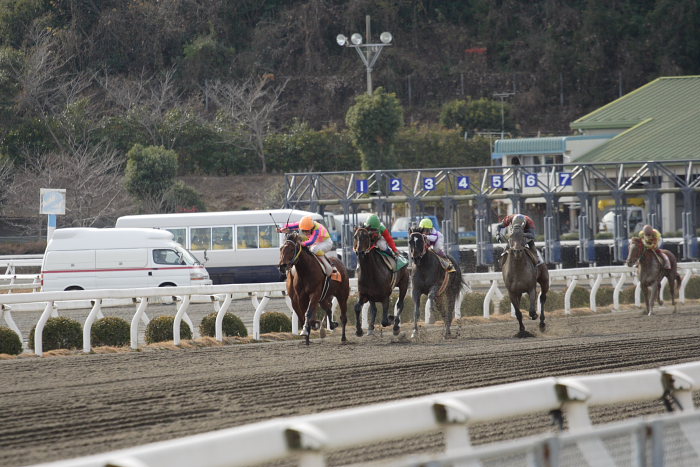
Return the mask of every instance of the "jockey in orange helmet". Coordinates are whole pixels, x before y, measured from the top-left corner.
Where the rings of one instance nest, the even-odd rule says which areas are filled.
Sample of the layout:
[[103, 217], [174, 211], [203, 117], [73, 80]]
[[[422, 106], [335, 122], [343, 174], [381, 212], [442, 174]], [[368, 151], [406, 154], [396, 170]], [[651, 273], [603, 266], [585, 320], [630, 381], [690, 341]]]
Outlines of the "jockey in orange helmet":
[[283, 233], [299, 230], [308, 239], [301, 244], [307, 248], [320, 259], [323, 266], [326, 276], [330, 276], [333, 269], [326, 255], [333, 247], [333, 242], [326, 228], [321, 224], [313, 220], [311, 216], [303, 216], [299, 222], [287, 224], [278, 230]]
[[651, 249], [661, 260], [665, 269], [671, 269], [671, 265], [668, 257], [660, 248], [662, 241], [661, 233], [650, 225], [645, 225], [639, 233], [639, 237], [642, 241], [642, 243], [646, 249]]

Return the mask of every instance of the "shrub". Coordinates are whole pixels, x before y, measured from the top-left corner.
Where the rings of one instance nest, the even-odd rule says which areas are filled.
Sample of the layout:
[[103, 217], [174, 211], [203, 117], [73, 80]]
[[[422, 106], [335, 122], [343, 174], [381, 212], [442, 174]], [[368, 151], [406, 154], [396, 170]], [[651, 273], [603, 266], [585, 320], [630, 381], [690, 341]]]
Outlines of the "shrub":
[[0, 354], [19, 355], [22, 351], [22, 343], [18, 335], [14, 331], [7, 327], [0, 326]]
[[700, 298], [700, 277], [695, 276], [690, 278], [686, 286], [685, 293], [686, 298], [691, 299], [696, 299]]
[[[42, 347], [44, 351], [59, 349], [76, 349], [82, 347], [82, 326], [78, 321], [64, 317], [53, 317], [48, 319], [43, 329], [42, 336]], [[34, 339], [36, 326], [31, 329], [29, 336], [29, 348], [34, 349], [35, 345]]]
[[280, 312], [267, 312], [262, 315], [260, 321], [260, 333], [283, 332], [291, 333], [292, 327], [291, 318], [284, 313]]
[[[246, 337], [248, 334], [247, 330], [241, 319], [232, 313], [228, 312], [224, 314], [222, 325], [222, 330], [223, 336], [233, 336]], [[201, 336], [206, 336], [215, 337], [215, 326], [217, 314], [216, 311], [204, 317], [199, 327]], [[291, 320], [290, 322], [290, 333], [291, 331]]]
[[613, 298], [614, 288], [609, 286], [601, 287], [597, 290], [596, 298], [596, 302], [597, 306], [607, 306], [613, 304]]
[[93, 346], [127, 346], [130, 342], [130, 323], [123, 319], [118, 317], [106, 317], [98, 320], [94, 323], [91, 329], [91, 341]]
[[[463, 317], [470, 316], [483, 316], [483, 306], [486, 295], [485, 293], [474, 292], [465, 294], [461, 306], [461, 314]], [[503, 313], [509, 308], [504, 308], [502, 303], [500, 303], [500, 312]], [[492, 313], [495, 310], [492, 304], [490, 312]], [[508, 302], [508, 307], [510, 306], [510, 302]]]
[[[145, 339], [148, 344], [167, 341], [174, 340], [173, 330], [174, 316], [159, 316], [150, 321], [146, 329]], [[189, 326], [185, 321], [181, 321], [180, 332], [180, 339], [192, 339], [192, 332]]]
[[576, 286], [572, 292], [571, 299], [571, 307], [575, 308], [590, 307], [590, 291], [581, 287]]
[[634, 303], [635, 293], [635, 287], [634, 286], [623, 289], [620, 294], [620, 303]]

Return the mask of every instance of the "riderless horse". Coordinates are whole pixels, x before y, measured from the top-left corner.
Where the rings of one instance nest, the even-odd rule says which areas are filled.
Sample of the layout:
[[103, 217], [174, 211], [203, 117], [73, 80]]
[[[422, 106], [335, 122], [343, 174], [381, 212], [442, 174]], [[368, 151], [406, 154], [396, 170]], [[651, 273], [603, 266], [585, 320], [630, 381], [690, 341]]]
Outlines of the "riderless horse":
[[507, 249], [501, 259], [502, 276], [519, 324], [519, 337], [524, 337], [529, 335], [525, 330], [520, 305], [522, 294], [527, 292], [530, 300], [529, 315], [532, 320], [537, 320], [537, 284], [540, 284], [540, 321], [539, 326], [541, 330], [545, 330], [545, 317], [544, 306], [549, 286], [549, 274], [545, 264], [537, 266], [533, 263], [533, 259], [527, 252], [529, 238], [525, 235], [522, 224], [512, 224], [509, 229]]
[[[356, 320], [356, 333], [358, 337], [363, 335], [362, 324], [360, 317], [361, 308], [366, 302], [370, 302], [371, 317], [369, 321], [368, 334], [373, 334], [377, 311], [376, 302], [381, 302], [383, 311], [381, 324], [386, 327], [390, 324], [389, 320], [393, 318], [393, 334], [398, 335], [400, 331], [400, 316], [403, 310], [404, 300], [409, 284], [409, 274], [408, 269], [405, 265], [406, 260], [402, 258], [391, 259], [377, 248], [376, 243], [379, 238], [379, 233], [375, 230], [370, 230], [364, 227], [356, 227], [353, 236], [354, 240], [353, 249], [357, 255], [359, 267], [358, 276], [358, 285], [359, 299], [355, 306]], [[396, 305], [396, 315], [392, 316], [388, 314], [391, 295], [395, 287], [399, 287], [399, 295]], [[402, 263], [399, 270], [395, 270], [398, 262]]]
[[660, 306], [663, 302], [660, 292], [660, 285], [663, 278], [666, 277], [668, 282], [672, 303], [676, 310], [675, 295], [676, 285], [680, 286], [681, 279], [677, 271], [677, 259], [673, 253], [665, 249], [659, 250], [668, 256], [671, 267], [671, 269], [665, 269], [662, 263], [662, 259], [657, 257], [656, 253], [652, 250], [644, 247], [641, 237], [633, 237], [630, 241], [630, 247], [628, 257], [626, 264], [630, 267], [639, 262], [639, 270], [638, 279], [643, 292], [647, 314], [651, 315], [655, 300], [658, 300]]
[[332, 321], [332, 298], [336, 297], [341, 312], [342, 334], [341, 342], [346, 342], [347, 306], [347, 301], [350, 289], [348, 275], [344, 265], [336, 258], [328, 258], [331, 264], [339, 275], [326, 280], [323, 267], [313, 253], [301, 243], [305, 240], [298, 232], [291, 232], [286, 235], [284, 242], [280, 248], [280, 255], [279, 268], [280, 272], [287, 275], [286, 281], [287, 291], [300, 323], [304, 323], [302, 331], [306, 338], [306, 344], [309, 344], [310, 329], [320, 327], [320, 323], [316, 319], [316, 311], [318, 305], [325, 311], [332, 329], [338, 326], [337, 322]]
[[[417, 336], [419, 315], [421, 307], [420, 302], [422, 295], [427, 295], [433, 305], [437, 305], [444, 311], [445, 333], [446, 338], [451, 336], [450, 329], [456, 300], [460, 292], [466, 285], [462, 278], [459, 265], [452, 257], [448, 257], [454, 271], [448, 272], [435, 252], [429, 248], [429, 243], [425, 235], [418, 229], [410, 229], [409, 234], [409, 251], [414, 264], [412, 279], [412, 296], [415, 307], [414, 318], [414, 329], [412, 337]], [[442, 302], [442, 305], [438, 304], [438, 300]]]

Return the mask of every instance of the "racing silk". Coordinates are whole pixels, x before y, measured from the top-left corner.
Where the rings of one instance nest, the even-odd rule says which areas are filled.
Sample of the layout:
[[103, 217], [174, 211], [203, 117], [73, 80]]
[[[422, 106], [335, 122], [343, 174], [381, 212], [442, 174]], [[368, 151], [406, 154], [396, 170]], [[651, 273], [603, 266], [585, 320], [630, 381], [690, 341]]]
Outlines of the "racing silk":
[[645, 248], [655, 250], [659, 248], [662, 242], [662, 238], [660, 233], [657, 229], [653, 229], [654, 235], [650, 240], [646, 235], [645, 236], [643, 231], [639, 231], [639, 239], [640, 237]]
[[[310, 236], [309, 236], [307, 241], [303, 242], [302, 245], [308, 247], [316, 243], [321, 243], [329, 239], [330, 239], [330, 235], [326, 228], [321, 224], [315, 221], [314, 222], [314, 227]], [[286, 224], [284, 227], [293, 230], [299, 230], [299, 222]]]
[[[535, 223], [530, 217], [526, 215], [522, 215], [525, 219], [526, 223], [525, 221], [524, 232], [530, 232], [534, 233], [535, 229]], [[507, 216], [503, 219], [499, 225], [499, 227], [504, 228], [508, 226], [512, 223], [514, 217], [521, 214], [513, 214]]]
[[440, 248], [442, 244], [443, 234], [439, 231], [434, 228], [430, 230], [430, 232], [426, 234], [426, 238], [428, 241], [430, 246], [434, 246], [439, 243], [438, 247]]
[[393, 238], [390, 233], [388, 229], [385, 228], [383, 231], [380, 230], [382, 236], [386, 241], [389, 246], [394, 252], [398, 253], [398, 249]]

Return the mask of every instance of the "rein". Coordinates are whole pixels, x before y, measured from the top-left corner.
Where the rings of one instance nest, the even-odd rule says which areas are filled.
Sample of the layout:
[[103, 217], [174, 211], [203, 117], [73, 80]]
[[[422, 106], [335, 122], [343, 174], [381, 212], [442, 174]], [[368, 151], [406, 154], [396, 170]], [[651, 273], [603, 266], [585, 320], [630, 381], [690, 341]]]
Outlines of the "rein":
[[369, 239], [370, 246], [362, 251], [359, 250], [359, 244], [357, 248], [353, 248], [356, 253], [365, 253], [371, 252], [372, 249], [376, 248], [376, 241], [372, 242], [372, 236], [369, 230], [363, 227], [358, 227], [355, 232], [354, 236], [356, 241], [358, 239], [357, 235], [362, 232], [368, 235]]
[[[419, 234], [422, 238], [423, 242], [423, 251], [417, 256], [413, 255], [411, 256], [415, 259], [419, 259], [423, 257], [427, 251], [428, 249], [428, 243], [426, 235], [420, 232], [413, 232], [412, 234], [411, 232], [411, 237], [417, 237]], [[411, 250], [416, 251], [412, 247]], [[411, 242], [409, 242], [409, 245], [411, 245]]]

